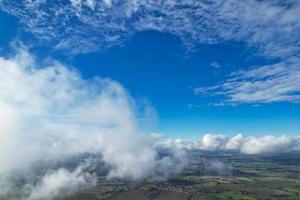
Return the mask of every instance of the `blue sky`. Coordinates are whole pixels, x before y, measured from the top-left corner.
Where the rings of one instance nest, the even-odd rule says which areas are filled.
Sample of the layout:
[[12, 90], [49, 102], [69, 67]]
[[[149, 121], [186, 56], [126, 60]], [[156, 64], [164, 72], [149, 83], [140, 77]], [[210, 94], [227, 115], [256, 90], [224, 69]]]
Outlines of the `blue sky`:
[[[147, 101], [157, 112], [157, 122], [144, 127], [148, 131], [162, 132], [168, 137], [197, 138], [206, 133], [234, 135], [240, 133], [247, 135], [283, 134], [295, 135], [300, 133], [300, 64], [300, 24], [299, 3], [292, 1], [284, 3], [280, 1], [245, 1], [244, 3], [232, 1], [227, 5], [220, 4], [215, 1], [208, 1], [211, 5], [205, 12], [204, 3], [191, 6], [188, 1], [176, 2], [178, 5], [164, 3], [160, 6], [149, 4], [133, 5], [132, 1], [117, 2], [113, 1], [63, 1], [64, 7], [57, 11], [58, 3], [33, 3], [29, 5], [21, 1], [15, 5], [9, 1], [2, 0], [0, 6], [0, 48], [1, 56], [8, 54], [11, 42], [18, 40], [31, 48], [31, 52], [41, 60], [50, 57], [77, 69], [86, 80], [96, 76], [108, 77], [121, 83], [136, 101]], [[126, 12], [117, 8], [130, 9]], [[214, 15], [215, 10], [219, 15]]]

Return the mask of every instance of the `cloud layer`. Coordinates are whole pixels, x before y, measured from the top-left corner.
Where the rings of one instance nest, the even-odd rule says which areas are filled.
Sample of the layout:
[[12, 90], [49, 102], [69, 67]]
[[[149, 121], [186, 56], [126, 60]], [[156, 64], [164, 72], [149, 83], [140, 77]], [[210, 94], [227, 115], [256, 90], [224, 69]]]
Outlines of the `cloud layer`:
[[[150, 0], [70, 0], [64, 1], [24, 0], [17, 3], [9, 0], [0, 0], [0, 8], [8, 13], [17, 17], [25, 29], [41, 41], [45, 41], [56, 49], [65, 50], [74, 54], [102, 50], [118, 45], [122, 45], [137, 32], [152, 30], [174, 35], [181, 39], [186, 49], [193, 49], [199, 44], [214, 44], [229, 41], [240, 42], [257, 50], [253, 53], [269, 59], [277, 59], [271, 65], [254, 66], [247, 69], [245, 65], [240, 67], [245, 70], [235, 72], [222, 82], [210, 87], [204, 86], [195, 88], [195, 94], [200, 95], [206, 92], [205, 94], [221, 96], [223, 100], [216, 105], [247, 103], [263, 103], [283, 101], [288, 102], [299, 102], [299, 70], [300, 44], [299, 40], [300, 36], [300, 1], [292, 0], [285, 1], [277, 0], [247, 0], [243, 1], [231, 0], [220, 1], [216, 0], [195, 1], [191, 0], [168, 0], [164, 1]], [[257, 77], [250, 75], [259, 71], [261, 75]]]
[[[158, 175], [165, 177], [181, 169], [180, 164], [170, 169], [166, 167], [181, 162], [182, 157], [179, 152], [171, 151], [161, 158], [155, 146], [156, 140], [153, 136], [138, 134], [135, 105], [134, 101], [120, 84], [114, 81], [97, 77], [91, 80], [84, 80], [74, 69], [66, 67], [55, 61], [49, 61], [45, 64], [38, 65], [34, 57], [24, 48], [17, 48], [17, 53], [13, 56], [8, 58], [0, 57], [0, 118], [1, 122], [0, 131], [0, 145], [2, 149], [0, 153], [0, 182], [2, 186], [0, 190], [0, 196], [15, 194], [14, 187], [24, 177], [27, 187], [23, 190], [28, 191], [24, 198], [39, 199], [50, 194], [54, 196], [62, 191], [67, 193], [84, 186], [92, 185], [93, 175], [84, 170], [90, 171], [94, 166], [101, 163], [101, 167], [108, 170], [107, 178], [118, 178], [133, 179], [154, 178]], [[77, 162], [74, 167], [66, 162], [72, 159]], [[86, 159], [95, 160], [87, 165]], [[17, 182], [13, 177], [18, 177]]]
[[255, 155], [258, 154], [270, 154], [291, 152], [300, 150], [300, 139], [299, 137], [275, 136], [271, 135], [261, 136], [244, 136], [241, 134], [231, 137], [224, 135], [205, 134], [202, 138], [197, 141], [185, 141], [180, 139], [174, 140], [169, 140], [163, 144], [167, 147], [175, 147], [181, 149], [193, 150], [216, 151], [235, 151], [245, 154]]
[[256, 46], [263, 55], [279, 57], [299, 53], [300, 20], [300, 7], [299, 2], [294, 0], [284, 1], [277, 0], [273, 1], [264, 1], [248, 0], [244, 1], [228, 0], [224, 1], [212, 0], [205, 1], [177, 0], [158, 1], [154, 0], [127, 0], [123, 1], [115, 0], [96, 0], [38, 1], [21, 1], [17, 3], [9, 0], [0, 0], [0, 7], [9, 13], [18, 17], [26, 29], [38, 38], [49, 41], [59, 49], [67, 49], [77, 53], [98, 50], [121, 44], [137, 32], [151, 30], [172, 34], [179, 37], [190, 48], [193, 44], [206, 43], [211, 44], [231, 40], [244, 42], [250, 46]]

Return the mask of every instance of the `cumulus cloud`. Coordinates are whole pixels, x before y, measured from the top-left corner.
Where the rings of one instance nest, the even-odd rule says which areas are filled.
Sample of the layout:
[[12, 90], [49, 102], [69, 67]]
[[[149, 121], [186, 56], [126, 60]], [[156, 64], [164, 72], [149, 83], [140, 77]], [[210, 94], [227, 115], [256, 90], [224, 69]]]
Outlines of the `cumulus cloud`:
[[[0, 57], [0, 118], [1, 122], [0, 131], [0, 181], [1, 187], [0, 196], [16, 193], [10, 190], [19, 182], [25, 182], [32, 185], [30, 192], [23, 188], [29, 199], [42, 199], [49, 194], [55, 194], [64, 191], [68, 193], [91, 183], [91, 179], [86, 179], [88, 175], [81, 166], [83, 158], [96, 157], [107, 171], [107, 178], [122, 178], [136, 180], [155, 176], [164, 172], [156, 168], [161, 165], [161, 170], [168, 169], [163, 167], [174, 161], [179, 162], [181, 158], [172, 152], [164, 156], [160, 156], [155, 145], [156, 139], [149, 135], [139, 133], [136, 116], [137, 112], [134, 101], [120, 84], [112, 80], [98, 77], [90, 80], [84, 80], [75, 69], [63, 65], [55, 61], [39, 62], [28, 51], [25, 47], [18, 47], [16, 55], [9, 57]], [[66, 163], [72, 159], [77, 163], [75, 167], [66, 168], [73, 165]], [[175, 173], [177, 168], [169, 171]], [[94, 164], [89, 164], [89, 168], [93, 167]]]
[[177, 139], [178, 140], [168, 140], [163, 144], [168, 147], [173, 147], [181, 149], [193, 150], [216, 151], [237, 151], [244, 154], [248, 154], [252, 155], [259, 154], [264, 154], [283, 153], [295, 151], [300, 151], [300, 137], [277, 136], [270, 135], [262, 136], [244, 136], [240, 134], [235, 136], [231, 137], [224, 135], [205, 134], [202, 138], [197, 141], [185, 141]]
[[26, 199], [33, 200], [45, 199], [50, 200], [59, 197], [61, 197], [72, 194], [77, 191], [93, 185], [95, 185], [97, 179], [89, 174], [84, 172], [79, 168], [72, 172], [71, 172], [63, 168], [53, 171], [47, 172], [38, 183], [34, 184], [36, 185], [28, 186], [31, 192], [29, 197]]

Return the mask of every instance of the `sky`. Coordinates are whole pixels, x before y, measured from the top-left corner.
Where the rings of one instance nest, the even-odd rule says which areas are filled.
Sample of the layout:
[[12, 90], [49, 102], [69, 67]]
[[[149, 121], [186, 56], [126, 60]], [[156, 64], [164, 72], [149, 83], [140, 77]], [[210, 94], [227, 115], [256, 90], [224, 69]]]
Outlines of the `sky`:
[[148, 106], [147, 117], [141, 116], [139, 120], [142, 131], [162, 133], [169, 138], [197, 139], [205, 133], [222, 134], [232, 136], [239, 133], [257, 136], [270, 134], [275, 135], [289, 135], [294, 136], [300, 133], [300, 42], [300, 6], [298, 1], [265, 0], [261, 1], [248, 0], [243, 2], [231, 1], [201, 1], [197, 3], [188, 0], [182, 1], [130, 1], [105, 0], [101, 1], [87, 0], [43, 1], [12, 1], [0, 0], [0, 51], [2, 56], [7, 56], [13, 51], [12, 43], [21, 43], [27, 46], [32, 54], [39, 60], [54, 59], [78, 71], [83, 78], [88, 80], [98, 76], [115, 80], [123, 86], [137, 103]]

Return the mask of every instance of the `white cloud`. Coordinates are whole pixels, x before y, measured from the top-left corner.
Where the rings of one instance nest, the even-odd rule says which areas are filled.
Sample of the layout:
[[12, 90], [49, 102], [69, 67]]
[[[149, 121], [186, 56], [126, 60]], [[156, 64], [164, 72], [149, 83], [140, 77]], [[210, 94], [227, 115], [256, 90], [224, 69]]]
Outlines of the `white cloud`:
[[170, 140], [163, 144], [167, 147], [173, 147], [181, 149], [194, 150], [217, 151], [237, 151], [241, 153], [254, 155], [255, 154], [266, 154], [283, 153], [295, 151], [300, 151], [300, 137], [275, 136], [271, 135], [261, 136], [244, 136], [240, 134], [235, 136], [231, 137], [224, 135], [205, 134], [202, 138], [197, 141], [184, 141], [178, 142], [178, 139], [174, 141]]
[[[148, 0], [135, 0], [115, 1], [105, 0], [101, 1], [87, 0], [51, 1], [22, 1], [17, 3], [7, 0], [0, 0], [0, 8], [12, 15], [17, 16], [27, 31], [31, 32], [34, 36], [58, 49], [74, 53], [82, 53], [100, 50], [125, 43], [133, 34], [142, 31], [153, 30], [174, 35], [180, 38], [187, 48], [192, 48], [201, 43], [210, 44], [221, 43], [225, 41], [233, 41], [245, 43], [248, 47], [253, 47], [257, 50], [255, 54], [262, 55], [266, 58], [274, 58], [279, 59], [278, 63], [266, 66], [261, 66], [241, 72], [214, 87], [196, 88], [195, 91], [198, 95], [204, 91], [210, 94], [223, 95], [230, 103], [255, 103], [281, 101], [298, 102], [299, 98], [299, 84], [298, 80], [299, 69], [298, 65], [300, 54], [300, 20], [300, 3], [295, 0], [284, 1], [276, 0], [266, 0], [262, 1], [252, 0], [246, 0], [242, 1], [234, 0], [221, 1], [217, 0], [202, 1], [184, 0], [168, 0], [164, 1]], [[263, 78], [262, 76], [256, 77], [246, 75], [259, 71], [266, 76], [274, 69], [283, 68], [285, 74], [280, 77], [276, 76]], [[224, 105], [222, 101], [214, 105]], [[218, 69], [219, 65], [211, 64]]]
[[200, 87], [194, 89], [195, 94], [202, 95], [213, 95], [222, 96], [226, 98], [225, 102], [230, 103], [258, 103], [281, 102], [285, 101], [290, 102], [299, 102], [300, 98], [300, 58], [290, 58], [290, 59], [274, 64], [255, 67], [250, 68], [249, 70], [242, 70], [232, 73], [230, 77], [222, 83], [211, 87]]
[[[34, 58], [25, 48], [19, 48], [15, 56], [7, 58], [0, 57], [0, 118], [1, 122], [0, 131], [0, 145], [2, 150], [0, 154], [0, 183], [3, 187], [0, 191], [0, 197], [9, 192], [9, 185], [14, 185], [14, 181], [9, 179], [16, 174], [26, 177], [28, 184], [32, 183], [35, 190], [31, 194], [33, 199], [48, 192], [54, 194], [62, 188], [71, 186], [76, 188], [83, 183], [82, 173], [77, 171], [68, 171], [64, 169], [52, 172], [53, 167], [60, 163], [60, 168], [65, 168], [63, 162], [86, 153], [94, 155], [108, 166], [108, 178], [140, 179], [157, 176], [157, 174], [166, 173], [160, 170], [167, 170], [165, 166], [174, 159], [179, 162], [180, 158], [176, 157], [175, 153], [161, 158], [155, 146], [156, 140], [149, 135], [139, 134], [136, 113], [135, 102], [121, 85], [113, 80], [97, 77], [91, 80], [84, 80], [74, 69], [68, 68], [55, 61], [48, 62], [48, 65], [38, 65]], [[36, 174], [40, 171], [47, 174], [35, 185], [36, 179], [44, 176]], [[51, 186], [54, 181], [57, 186]], [[159, 170], [156, 166], [162, 166]], [[30, 174], [33, 178], [27, 178]]]
[[[194, 90], [199, 94], [204, 91], [214, 94], [223, 95], [232, 103], [254, 103], [281, 101], [295, 102], [299, 101], [299, 84], [297, 75], [299, 71], [298, 65], [300, 54], [300, 20], [300, 2], [295, 0], [284, 1], [276, 0], [266, 0], [262, 1], [252, 0], [246, 0], [242, 1], [234, 0], [221, 1], [217, 0], [202, 1], [186, 0], [168, 0], [164, 1], [148, 0], [135, 0], [115, 1], [105, 0], [101, 1], [87, 0], [51, 1], [22, 1], [17, 3], [9, 0], [0, 0], [0, 8], [12, 15], [17, 16], [27, 31], [31, 32], [36, 37], [59, 49], [74, 53], [82, 53], [105, 49], [116, 45], [120, 45], [127, 41], [134, 34], [141, 31], [153, 30], [174, 35], [180, 38], [187, 48], [192, 48], [198, 44], [203, 43], [208, 44], [221, 43], [225, 41], [232, 41], [241, 42], [258, 50], [256, 54], [263, 55], [267, 58], [274, 58], [279, 59], [278, 63], [267, 66], [256, 66], [257, 69], [253, 69], [239, 73], [242, 77], [238, 80], [237, 75], [216, 86], [204, 89], [199, 87]], [[284, 77], [257, 78], [253, 76], [246, 78], [247, 74], [258, 70], [267, 75], [272, 68], [284, 68]], [[211, 64], [218, 69], [219, 65]], [[217, 106], [223, 103], [216, 103]], [[296, 83], [294, 87], [290, 85]], [[296, 62], [290, 61], [294, 59]]]
[[[230, 77], [222, 83], [211, 87], [199, 87], [194, 90], [198, 94], [205, 92], [214, 95], [223, 95], [231, 103], [255, 103], [285, 101], [290, 102], [299, 102], [299, 96], [299, 74], [300, 40], [300, 3], [295, 0], [284, 1], [276, 0], [266, 0], [262, 1], [252, 0], [246, 0], [242, 1], [234, 0], [221, 1], [217, 0], [202, 1], [186, 0], [168, 0], [164, 1], [148, 0], [135, 0], [115, 1], [105, 0], [101, 1], [87, 0], [51, 1], [21, 1], [17, 3], [9, 0], [0, 0], [0, 8], [12, 15], [17, 16], [27, 31], [31, 32], [36, 37], [59, 50], [66, 50], [70, 53], [82, 53], [106, 49], [116, 45], [121, 45], [137, 32], [152, 30], [174, 35], [182, 40], [187, 49], [192, 48], [201, 43], [208, 44], [221, 43], [225, 41], [232, 41], [241, 42], [257, 50], [255, 54], [262, 55], [266, 58], [275, 58], [280, 60], [272, 65], [260, 66], [244, 71]], [[280, 77], [275, 74], [271, 77], [262, 78], [272, 72], [273, 68], [282, 69], [284, 74]], [[261, 72], [259, 77], [250, 74]], [[212, 67], [219, 68], [219, 65], [212, 63]], [[223, 106], [224, 102], [219, 102], [214, 104]]]
[[261, 53], [268, 56], [283, 57], [290, 55], [299, 54], [299, 48], [300, 24], [299, 20], [300, 14], [300, 5], [298, 1], [292, 0], [287, 2], [275, 1], [265, 1], [247, 0], [243, 1], [231, 0], [222, 1], [214, 0], [205, 1], [179, 0], [158, 1], [154, 0], [135, 0], [115, 1], [105, 0], [101, 1], [83, 0], [57, 1], [22, 1], [18, 3], [7, 0], [0, 0], [0, 7], [9, 13], [18, 17], [27, 30], [40, 39], [49, 41], [58, 48], [71, 50], [75, 53], [104, 49], [122, 43], [135, 33], [140, 31], [153, 30], [172, 34], [178, 36], [188, 46], [200, 43], [216, 43], [229, 40], [241, 41], [258, 48]]
[[42, 178], [39, 182], [32, 186], [28, 186], [31, 192], [29, 197], [27, 197], [27, 200], [37, 200], [44, 199], [51, 200], [60, 197], [66, 196], [85, 188], [95, 185], [97, 178], [87, 173], [82, 172], [82, 169], [79, 168], [72, 172], [71, 172], [63, 168], [53, 171], [47, 172]]
[[220, 68], [222, 66], [217, 62], [213, 62], [209, 65], [212, 67], [216, 70]]

